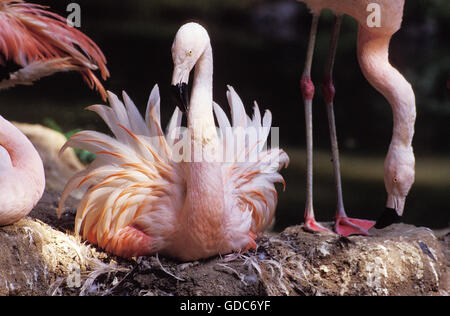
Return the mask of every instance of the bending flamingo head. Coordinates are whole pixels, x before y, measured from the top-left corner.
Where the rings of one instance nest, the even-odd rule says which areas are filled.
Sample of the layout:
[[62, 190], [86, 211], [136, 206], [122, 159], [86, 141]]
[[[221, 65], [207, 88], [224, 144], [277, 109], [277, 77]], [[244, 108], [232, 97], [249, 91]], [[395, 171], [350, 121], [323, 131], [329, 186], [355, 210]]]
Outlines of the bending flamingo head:
[[209, 36], [206, 30], [199, 24], [191, 22], [184, 25], [179, 29], [175, 37], [172, 47], [172, 55], [174, 66], [172, 81], [172, 84], [179, 96], [181, 103], [187, 108], [188, 102], [188, 91], [187, 87], [190, 73], [210, 42]]
[[398, 145], [391, 145], [391, 146], [385, 161], [385, 167], [384, 177], [386, 189], [388, 196], [386, 207], [395, 210], [400, 217], [403, 214], [406, 198], [414, 182], [415, 174], [415, 160], [412, 147], [406, 147]]

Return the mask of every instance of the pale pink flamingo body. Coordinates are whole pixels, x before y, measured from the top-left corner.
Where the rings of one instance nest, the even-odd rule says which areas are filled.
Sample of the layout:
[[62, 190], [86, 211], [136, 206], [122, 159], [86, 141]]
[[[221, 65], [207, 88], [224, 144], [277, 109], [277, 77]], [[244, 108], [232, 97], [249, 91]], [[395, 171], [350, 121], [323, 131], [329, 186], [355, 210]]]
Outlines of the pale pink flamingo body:
[[[61, 211], [64, 201], [73, 189], [86, 185], [88, 189], [77, 210], [76, 229], [84, 238], [114, 254], [124, 257], [138, 256], [159, 253], [186, 261], [255, 248], [255, 237], [273, 221], [277, 197], [274, 182], [284, 182], [278, 170], [289, 162], [287, 155], [279, 148], [263, 149], [271, 124], [270, 111], [262, 117], [256, 104], [253, 119], [247, 116], [242, 102], [231, 86], [227, 94], [232, 114], [231, 124], [220, 106], [213, 103], [212, 85], [213, 69], [212, 50], [208, 34], [204, 28], [195, 23], [187, 23], [177, 32], [172, 49], [174, 68], [172, 84], [180, 87], [187, 85], [190, 71], [195, 67], [192, 94], [188, 105], [187, 130], [180, 132], [182, 113], [177, 107], [164, 134], [160, 122], [160, 103], [158, 86], [152, 90], [144, 120], [140, 115], [130, 98], [123, 92], [123, 104], [114, 94], [109, 93], [110, 107], [98, 105], [90, 107], [105, 120], [115, 137], [92, 131], [84, 131], [72, 136], [66, 145], [86, 149], [97, 154], [96, 159], [88, 168], [71, 179], [63, 193], [60, 206]], [[247, 147], [238, 147], [236, 152], [227, 131], [229, 127], [258, 130], [257, 139]], [[239, 162], [239, 155], [250, 156], [253, 150], [259, 154], [257, 160]], [[221, 150], [231, 153], [230, 160], [224, 161], [218, 156]], [[215, 127], [214, 112], [220, 128]], [[184, 143], [181, 159], [177, 159]]]
[[45, 186], [45, 178], [43, 165], [40, 156], [27, 138], [12, 124], [0, 116], [0, 149], [3, 153], [0, 157], [0, 226], [10, 224], [15, 222], [28, 214], [42, 196]]
[[[104, 79], [109, 76], [105, 59], [99, 48], [86, 36], [77, 30], [65, 24], [65, 19], [47, 10], [42, 6], [26, 3], [22, 1], [0, 0], [0, 90], [23, 84], [28, 85], [41, 78], [57, 72], [75, 70], [80, 71], [90, 86], [99, 90], [101, 94], [105, 96], [105, 91], [93, 71], [99, 68]], [[29, 213], [42, 196], [45, 188], [45, 179], [42, 161], [32, 144], [16, 127], [0, 116], [0, 225], [5, 225], [13, 223]]]
[[[335, 228], [336, 232], [342, 235], [361, 234], [367, 235], [374, 222], [348, 218], [344, 209], [339, 167], [339, 159], [333, 108], [335, 90], [332, 81], [332, 71], [342, 13], [347, 14], [355, 18], [359, 24], [357, 47], [358, 60], [363, 73], [372, 86], [385, 96], [392, 108], [393, 116], [393, 133], [384, 167], [384, 181], [388, 195], [386, 207], [396, 212], [399, 217], [403, 214], [406, 197], [414, 181], [414, 171], [415, 160], [412, 147], [412, 142], [416, 114], [414, 93], [409, 82], [389, 63], [389, 43], [392, 35], [400, 29], [403, 14], [404, 0], [382, 0], [374, 2], [369, 0], [300, 0], [308, 5], [313, 17], [309, 46], [302, 81], [302, 93], [304, 98], [307, 130], [307, 151], [308, 155], [307, 186], [307, 202], [305, 212], [305, 226], [308, 230], [315, 231], [327, 230], [315, 221], [312, 200], [312, 100], [314, 93], [314, 86], [310, 77], [310, 72], [319, 15], [324, 8], [328, 8], [334, 11], [337, 16], [331, 43], [329, 56], [325, 71], [325, 76], [322, 88], [329, 116], [330, 130], [337, 195], [336, 223]], [[369, 5], [375, 3], [380, 7], [381, 22], [379, 26], [371, 27], [367, 22], [371, 12]], [[376, 227], [381, 227], [385, 225], [382, 219]]]

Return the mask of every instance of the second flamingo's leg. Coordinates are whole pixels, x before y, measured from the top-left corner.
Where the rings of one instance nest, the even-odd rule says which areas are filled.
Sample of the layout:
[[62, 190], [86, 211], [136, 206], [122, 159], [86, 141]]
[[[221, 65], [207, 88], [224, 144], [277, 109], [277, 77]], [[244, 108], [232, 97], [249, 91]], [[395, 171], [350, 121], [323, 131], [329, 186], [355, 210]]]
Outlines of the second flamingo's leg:
[[319, 18], [319, 14], [313, 14], [312, 23], [304, 70], [301, 81], [301, 88], [303, 100], [305, 108], [306, 134], [307, 167], [306, 193], [305, 222], [304, 226], [307, 230], [315, 232], [316, 231], [330, 231], [317, 223], [315, 219], [313, 207], [313, 148], [312, 125], [312, 101], [314, 94], [314, 85], [311, 79], [311, 67]]
[[330, 132], [332, 155], [332, 159], [336, 190], [337, 202], [335, 220], [335, 230], [339, 235], [346, 236], [358, 234], [365, 235], [369, 235], [368, 230], [376, 223], [372, 221], [350, 218], [347, 216], [344, 208], [340, 170], [339, 154], [336, 129], [334, 111], [334, 98], [335, 90], [332, 79], [332, 75], [336, 51], [342, 17], [341, 15], [337, 15], [335, 24], [333, 30], [327, 62], [325, 68], [324, 80], [322, 84], [322, 89], [327, 109]]

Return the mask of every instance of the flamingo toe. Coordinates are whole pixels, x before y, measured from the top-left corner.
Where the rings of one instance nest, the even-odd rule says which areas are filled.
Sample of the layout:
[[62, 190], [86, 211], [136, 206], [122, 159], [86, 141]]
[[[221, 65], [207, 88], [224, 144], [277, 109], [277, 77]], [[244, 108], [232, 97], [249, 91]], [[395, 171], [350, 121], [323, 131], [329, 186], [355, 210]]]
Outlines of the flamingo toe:
[[375, 225], [375, 221], [345, 217], [341, 217], [336, 220], [335, 227], [335, 231], [340, 235], [346, 237], [352, 235], [361, 235], [368, 236], [370, 235], [368, 231], [370, 229]]

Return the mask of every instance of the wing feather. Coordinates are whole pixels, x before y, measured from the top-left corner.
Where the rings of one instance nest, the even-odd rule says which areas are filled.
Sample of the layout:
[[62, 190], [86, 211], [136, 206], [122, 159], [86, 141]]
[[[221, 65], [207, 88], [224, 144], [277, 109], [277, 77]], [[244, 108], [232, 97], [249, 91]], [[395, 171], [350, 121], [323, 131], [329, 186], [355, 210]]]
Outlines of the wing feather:
[[[75, 225], [76, 231], [92, 242], [103, 248], [110, 249], [117, 247], [117, 234], [128, 226], [134, 226], [146, 222], [146, 234], [153, 237], [155, 250], [165, 245], [173, 231], [169, 231], [175, 226], [172, 222], [182, 207], [185, 189], [185, 180], [179, 166], [171, 161], [172, 142], [166, 140], [166, 136], [161, 132], [159, 106], [159, 92], [156, 85], [150, 96], [145, 121], [140, 115], [134, 103], [124, 91], [123, 96], [124, 104], [113, 93], [107, 92], [111, 106], [97, 105], [88, 108], [99, 114], [113, 133], [113, 137], [96, 131], [81, 131], [72, 136], [60, 151], [70, 147], [81, 148], [97, 154], [95, 160], [88, 167], [71, 178], [66, 186], [61, 197], [58, 213], [61, 214], [65, 202], [71, 191], [82, 186], [87, 189], [78, 207]], [[166, 134], [172, 133], [172, 129], [180, 127], [182, 113], [176, 109]]]
[[[273, 219], [277, 201], [277, 195], [274, 183], [280, 182], [284, 184], [283, 177], [279, 173], [280, 169], [288, 165], [289, 159], [286, 153], [278, 148], [264, 149], [271, 128], [272, 118], [270, 111], [266, 111], [262, 119], [260, 111], [256, 101], [254, 105], [252, 120], [246, 115], [243, 103], [233, 88], [229, 87], [227, 95], [232, 116], [232, 125], [226, 124], [227, 120], [225, 113], [218, 105], [214, 107], [216, 117], [219, 123], [220, 135], [232, 135], [233, 139], [222, 137], [223, 147], [232, 152], [232, 161], [223, 166], [226, 192], [233, 217], [251, 211], [251, 232], [256, 233], [260, 232], [269, 226]], [[234, 147], [234, 151], [232, 151], [231, 142]], [[232, 132], [226, 130], [231, 128]], [[244, 162], [241, 157], [245, 157]]]

